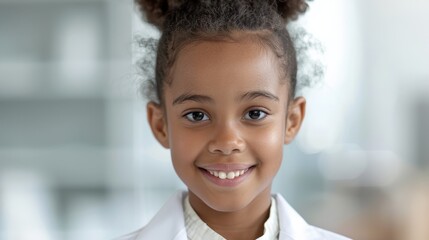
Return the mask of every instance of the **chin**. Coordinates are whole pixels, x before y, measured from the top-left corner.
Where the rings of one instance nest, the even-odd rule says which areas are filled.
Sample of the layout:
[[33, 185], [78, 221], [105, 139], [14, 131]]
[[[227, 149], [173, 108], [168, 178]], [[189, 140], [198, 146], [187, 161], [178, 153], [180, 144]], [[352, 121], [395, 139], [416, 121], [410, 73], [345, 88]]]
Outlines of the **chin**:
[[204, 200], [204, 203], [212, 209], [219, 212], [233, 212], [241, 210], [250, 204], [251, 200], [248, 199], [242, 195], [241, 196], [233, 197], [229, 196], [221, 197], [217, 197], [214, 199], [208, 199]]

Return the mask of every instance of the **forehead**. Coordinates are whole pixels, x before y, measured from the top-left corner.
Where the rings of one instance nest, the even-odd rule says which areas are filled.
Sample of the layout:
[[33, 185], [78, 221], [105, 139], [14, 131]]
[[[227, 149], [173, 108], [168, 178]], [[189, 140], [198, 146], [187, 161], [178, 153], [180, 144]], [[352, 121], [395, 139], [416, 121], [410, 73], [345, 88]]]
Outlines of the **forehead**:
[[205, 41], [189, 44], [180, 51], [170, 74], [171, 83], [165, 89], [173, 94], [180, 94], [184, 92], [194, 92], [215, 95], [224, 95], [228, 93], [234, 94], [234, 93], [257, 90], [270, 90], [280, 95], [287, 95], [286, 85], [280, 78], [278, 60], [272, 51], [261, 43], [254, 41]]

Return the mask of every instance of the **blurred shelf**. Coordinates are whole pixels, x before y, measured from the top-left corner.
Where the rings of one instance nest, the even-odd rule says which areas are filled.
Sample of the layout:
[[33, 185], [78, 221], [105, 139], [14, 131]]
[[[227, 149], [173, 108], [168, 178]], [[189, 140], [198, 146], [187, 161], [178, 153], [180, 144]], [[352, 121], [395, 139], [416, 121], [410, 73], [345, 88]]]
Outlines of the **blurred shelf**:
[[125, 97], [129, 95], [131, 83], [135, 81], [131, 68], [131, 3], [120, 1], [93, 0], [89, 1], [76, 0], [51, 1], [47, 0], [39, 1], [28, 0], [0, 1], [0, 98], [25, 98], [88, 97], [92, 96], [101, 97]]
[[93, 98], [87, 98], [85, 99], [77, 98], [75, 99], [57, 99], [53, 100], [45, 99], [34, 99], [30, 100], [20, 99], [2, 99], [0, 102], [0, 133], [0, 147], [6, 147], [36, 148], [38, 147], [85, 146], [102, 147], [107, 145], [107, 128], [106, 103], [103, 99]]
[[132, 68], [130, 60], [110, 60], [94, 62], [92, 68], [85, 73], [75, 74], [69, 74], [72, 70], [67, 68], [74, 68], [73, 65], [69, 66], [65, 64], [65, 68], [61, 70], [60, 63], [54, 62], [18, 61], [10, 61], [0, 60], [0, 100], [6, 98], [20, 98], [24, 99], [39, 98], [96, 98], [126, 98], [131, 99], [137, 96], [137, 90], [138, 86], [136, 82], [137, 75], [132, 72]]
[[131, 149], [84, 148], [56, 149], [25, 149], [21, 148], [10, 149], [0, 148], [0, 173], [8, 172], [27, 173], [39, 176], [50, 186], [57, 188], [79, 188], [122, 187], [128, 187], [132, 186], [133, 157]]
[[[117, 229], [115, 219], [121, 219], [121, 223], [130, 216], [117, 217], [108, 213], [117, 207], [110, 205], [119, 197], [125, 203], [123, 209], [127, 209], [134, 194], [136, 180], [133, 135], [136, 131], [133, 120], [138, 90], [131, 60], [132, 35], [131, 31], [132, 1], [96, 0], [0, 0], [0, 212], [6, 209], [9, 216], [0, 214], [0, 240], [9, 226], [21, 226], [31, 222], [39, 231], [41, 225], [53, 233], [57, 231], [52, 238], [38, 237], [42, 239], [107, 239], [107, 235], [99, 238], [82, 234], [87, 229], [91, 233], [103, 224], [101, 230]], [[20, 232], [28, 232], [24, 225], [23, 230], [16, 228]], [[38, 238], [33, 235], [29, 238]]]

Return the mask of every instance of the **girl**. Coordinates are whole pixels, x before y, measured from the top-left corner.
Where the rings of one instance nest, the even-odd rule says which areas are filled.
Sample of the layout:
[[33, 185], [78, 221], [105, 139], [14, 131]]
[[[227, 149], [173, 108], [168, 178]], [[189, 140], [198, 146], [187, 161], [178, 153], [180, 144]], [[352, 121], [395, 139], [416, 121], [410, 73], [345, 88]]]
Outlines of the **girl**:
[[136, 0], [150, 23], [154, 24], [162, 33], [157, 50], [155, 77], [152, 86], [156, 96], [147, 105], [148, 120], [154, 135], [161, 145], [170, 149], [174, 169], [189, 190], [175, 195], [145, 227], [124, 237], [123, 239], [265, 239], [347, 239], [339, 235], [308, 225], [287, 203], [279, 194], [271, 194], [272, 181], [280, 166], [283, 154], [283, 145], [291, 142], [298, 132], [304, 117], [306, 103], [304, 97], [295, 97], [297, 62], [294, 47], [286, 27], [287, 23], [306, 11], [307, 3], [303, 0], [194, 0], [190, 1], [178, 0]]

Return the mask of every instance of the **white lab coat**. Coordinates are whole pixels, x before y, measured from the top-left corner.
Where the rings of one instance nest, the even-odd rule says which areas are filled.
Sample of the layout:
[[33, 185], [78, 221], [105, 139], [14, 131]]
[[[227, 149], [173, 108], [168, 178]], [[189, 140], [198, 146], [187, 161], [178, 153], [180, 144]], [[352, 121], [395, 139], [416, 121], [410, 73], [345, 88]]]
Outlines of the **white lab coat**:
[[[183, 200], [187, 193], [185, 192], [178, 192], [167, 201], [167, 202], [146, 226], [134, 232], [120, 238], [116, 240], [188, 240], [186, 232], [183, 209]], [[345, 237], [307, 224], [303, 218], [290, 206], [280, 194], [275, 194], [272, 196], [276, 199], [279, 217], [280, 233], [279, 240], [345, 240], [350, 239]]]

